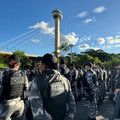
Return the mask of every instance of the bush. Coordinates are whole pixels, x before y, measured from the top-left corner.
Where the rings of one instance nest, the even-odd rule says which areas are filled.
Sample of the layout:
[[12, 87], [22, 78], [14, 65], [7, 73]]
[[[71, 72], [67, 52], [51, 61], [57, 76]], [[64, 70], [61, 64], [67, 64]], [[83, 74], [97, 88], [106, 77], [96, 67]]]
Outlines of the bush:
[[9, 67], [4, 63], [0, 63], [0, 68], [4, 68]]

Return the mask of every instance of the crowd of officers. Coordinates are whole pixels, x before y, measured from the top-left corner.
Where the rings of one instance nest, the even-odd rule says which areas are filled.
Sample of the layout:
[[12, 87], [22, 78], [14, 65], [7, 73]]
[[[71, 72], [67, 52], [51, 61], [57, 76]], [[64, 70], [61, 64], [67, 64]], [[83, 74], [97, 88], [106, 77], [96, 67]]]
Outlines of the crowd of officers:
[[76, 109], [76, 105], [83, 97], [86, 98], [86, 101], [89, 113], [88, 114], [88, 120], [96, 120], [96, 116], [98, 115], [99, 111], [99, 106], [102, 105], [108, 95], [109, 95], [109, 100], [114, 103], [115, 109], [112, 118], [109, 120], [114, 120], [114, 118], [119, 118], [120, 102], [120, 64], [116, 65], [111, 71], [107, 70], [99, 63], [95, 64], [88, 61], [85, 65], [80, 67], [76, 66], [76, 67], [71, 63], [68, 65], [66, 65], [64, 59], [61, 59], [58, 66], [57, 59], [53, 55], [49, 54], [45, 54], [44, 56], [39, 58], [37, 64], [37, 70], [20, 70], [20, 59], [17, 55], [12, 55], [9, 60], [9, 69], [0, 72], [1, 73], [0, 82], [0, 120], [74, 120], [75, 113]]

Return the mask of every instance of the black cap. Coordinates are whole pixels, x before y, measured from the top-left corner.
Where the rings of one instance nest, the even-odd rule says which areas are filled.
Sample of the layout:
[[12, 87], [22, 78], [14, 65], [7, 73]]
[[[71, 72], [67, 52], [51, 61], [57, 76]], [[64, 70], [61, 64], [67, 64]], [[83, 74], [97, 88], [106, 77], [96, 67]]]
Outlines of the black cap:
[[12, 60], [19, 62], [20, 62], [20, 57], [16, 55], [12, 55], [11, 57], [10, 55], [9, 61]]

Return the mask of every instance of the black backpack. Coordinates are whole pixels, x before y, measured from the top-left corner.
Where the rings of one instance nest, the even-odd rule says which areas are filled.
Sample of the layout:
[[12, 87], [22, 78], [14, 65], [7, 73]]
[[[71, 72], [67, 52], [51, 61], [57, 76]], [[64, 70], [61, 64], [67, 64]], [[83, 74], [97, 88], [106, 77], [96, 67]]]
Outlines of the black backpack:
[[53, 76], [44, 87], [40, 84], [43, 84], [41, 83], [43, 80], [44, 79], [40, 80], [38, 77], [37, 81], [38, 87], [40, 92], [43, 99], [43, 103], [44, 107], [49, 114], [51, 115], [53, 119], [57, 119], [57, 120], [62, 119], [66, 116], [64, 116], [66, 111], [66, 103], [67, 91], [65, 82], [61, 79], [67, 79], [60, 74], [56, 74], [54, 75]]

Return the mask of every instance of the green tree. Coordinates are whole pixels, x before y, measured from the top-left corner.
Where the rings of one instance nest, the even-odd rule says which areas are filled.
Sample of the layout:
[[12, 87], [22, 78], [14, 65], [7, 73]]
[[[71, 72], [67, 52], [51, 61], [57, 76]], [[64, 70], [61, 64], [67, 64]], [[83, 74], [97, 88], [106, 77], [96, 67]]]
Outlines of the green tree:
[[118, 65], [116, 64], [120, 63], [120, 59], [116, 57], [114, 58], [111, 59], [113, 60], [106, 62], [104, 62], [103, 65], [108, 69], [113, 69], [115, 65]]
[[72, 53], [73, 44], [65, 43], [63, 43], [60, 48], [60, 50], [64, 53], [62, 54], [67, 54], [68, 52]]
[[8, 67], [6, 59], [4, 58], [0, 55], [0, 68], [3, 68]]
[[101, 62], [98, 57], [94, 57], [93, 60], [94, 63], [101, 63]]
[[94, 62], [94, 58], [92, 56], [85, 54], [87, 55], [83, 55], [77, 56], [73, 59], [75, 60], [73, 61], [76, 66], [78, 65], [79, 66], [83, 65], [88, 62]]
[[98, 57], [99, 60], [103, 62], [108, 61], [110, 61], [112, 59], [112, 55], [107, 53], [104, 51], [100, 49], [98, 50], [89, 49], [89, 50], [84, 51], [86, 52], [82, 52], [82, 54], [87, 54], [93, 57]]
[[29, 57], [27, 57], [23, 51], [18, 50], [18, 51], [13, 52], [14, 55], [18, 55], [20, 57], [21, 63], [21, 68], [23, 69], [27, 66], [32, 67], [33, 62], [32, 61]]

